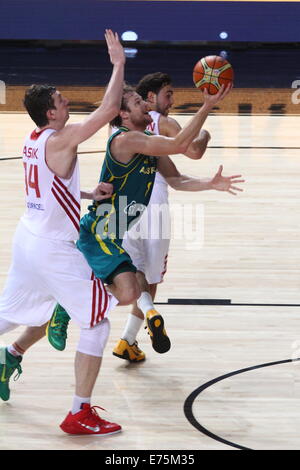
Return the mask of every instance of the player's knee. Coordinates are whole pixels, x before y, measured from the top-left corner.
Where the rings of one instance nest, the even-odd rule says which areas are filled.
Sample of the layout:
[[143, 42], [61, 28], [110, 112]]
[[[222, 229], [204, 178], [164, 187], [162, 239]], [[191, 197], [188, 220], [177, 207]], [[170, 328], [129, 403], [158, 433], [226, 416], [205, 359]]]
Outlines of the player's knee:
[[98, 357], [102, 357], [109, 336], [110, 330], [110, 324], [109, 320], [105, 317], [99, 324], [92, 328], [88, 329], [81, 329], [80, 337], [77, 349], [78, 352], [89, 355]]
[[141, 293], [141, 291], [138, 284], [136, 283], [122, 290], [119, 300], [120, 304], [125, 305], [129, 305], [133, 303], [140, 297]]

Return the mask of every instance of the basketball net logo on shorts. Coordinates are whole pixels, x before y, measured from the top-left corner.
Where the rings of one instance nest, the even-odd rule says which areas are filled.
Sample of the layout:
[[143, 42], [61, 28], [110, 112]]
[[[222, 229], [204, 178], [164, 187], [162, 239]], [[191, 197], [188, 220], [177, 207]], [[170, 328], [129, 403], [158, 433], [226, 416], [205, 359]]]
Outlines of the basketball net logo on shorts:
[[137, 201], [132, 201], [123, 209], [124, 213], [130, 216], [136, 216], [138, 212], [141, 214], [146, 210], [146, 206], [140, 203], [135, 202]]

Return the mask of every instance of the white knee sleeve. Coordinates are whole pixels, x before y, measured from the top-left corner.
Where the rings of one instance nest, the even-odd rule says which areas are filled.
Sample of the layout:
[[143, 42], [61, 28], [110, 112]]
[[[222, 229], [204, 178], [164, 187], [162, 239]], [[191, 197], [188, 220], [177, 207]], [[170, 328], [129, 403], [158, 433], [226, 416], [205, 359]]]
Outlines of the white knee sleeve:
[[9, 322], [3, 319], [0, 319], [0, 335], [1, 335], [10, 331], [18, 327], [19, 325]]
[[77, 349], [77, 351], [85, 354], [93, 356], [102, 357], [109, 335], [110, 331], [110, 321], [106, 318], [93, 328], [87, 329], [81, 329], [80, 337]]

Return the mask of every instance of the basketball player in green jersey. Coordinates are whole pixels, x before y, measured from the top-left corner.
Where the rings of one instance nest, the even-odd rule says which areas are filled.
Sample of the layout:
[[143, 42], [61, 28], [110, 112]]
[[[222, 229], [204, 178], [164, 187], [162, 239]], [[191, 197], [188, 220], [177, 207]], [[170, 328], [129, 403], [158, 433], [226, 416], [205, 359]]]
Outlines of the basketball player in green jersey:
[[[81, 219], [80, 236], [77, 246], [84, 254], [97, 277], [101, 279], [114, 288], [113, 292], [121, 304], [126, 305], [129, 301], [129, 297], [137, 295], [135, 289], [130, 284], [119, 292], [118, 284], [114, 284], [113, 279], [121, 272], [136, 272], [130, 257], [122, 246], [123, 236], [138, 216], [142, 214], [148, 204], [151, 194], [157, 168], [157, 161], [155, 157], [138, 154], [125, 164], [116, 159], [111, 149], [114, 139], [130, 130], [122, 126], [108, 141], [105, 158], [100, 177], [100, 181], [113, 184], [113, 193], [110, 199], [106, 199], [104, 204], [94, 201], [93, 205], [89, 206], [89, 212]], [[149, 131], [145, 131], [146, 135], [151, 135]]]
[[[156, 167], [169, 182], [179, 177], [175, 166], [169, 158], [167, 154], [185, 153], [190, 144], [198, 134], [209, 112], [215, 104], [229, 93], [231, 87], [223, 88], [215, 95], [203, 94], [204, 104], [186, 126], [173, 138], [150, 134], [144, 131], [151, 120], [146, 102], [131, 88], [125, 87], [120, 112], [112, 124], [120, 128], [109, 140], [100, 180], [114, 184], [114, 189], [110, 205], [94, 203], [89, 209], [89, 213], [82, 219], [78, 247], [84, 254], [96, 277], [108, 283], [110, 291], [119, 301], [119, 305], [127, 305], [136, 300], [139, 308], [144, 313], [153, 348], [160, 354], [170, 349], [170, 341], [166, 333], [162, 316], [154, 309], [147, 282], [143, 273], [136, 271], [129, 256], [122, 247], [122, 235], [137, 218], [143, 207], [147, 205], [150, 198]], [[234, 184], [242, 181], [240, 175], [229, 177], [222, 177], [222, 166], [213, 178], [198, 179], [194, 178], [183, 184], [185, 190], [197, 191], [213, 189], [234, 193], [237, 189]], [[52, 323], [48, 326], [48, 337], [52, 345], [58, 349], [64, 349], [62, 330], [58, 328], [61, 322], [57, 311]], [[120, 198], [127, 197], [125, 202]], [[122, 231], [118, 225], [122, 224]]]
[[[152, 193], [147, 210], [135, 228], [133, 232], [148, 233], [147, 237], [131, 237], [129, 232], [122, 245], [129, 254], [134, 265], [145, 274], [148, 283], [151, 296], [154, 301], [158, 284], [162, 283], [167, 269], [167, 263], [170, 240], [170, 223], [171, 217], [168, 198], [168, 183], [158, 171], [157, 171]], [[144, 76], [139, 82], [135, 91], [147, 102], [152, 120], [147, 129], [153, 133], [171, 137], [175, 137], [182, 128], [176, 120], [168, 115], [170, 110], [174, 103], [174, 91], [170, 75], [162, 72], [155, 72]], [[144, 315], [135, 303], [127, 318], [126, 324], [121, 337], [113, 349], [113, 354], [118, 357], [133, 362], [145, 361], [145, 354], [138, 346], [137, 335], [144, 322]], [[193, 160], [200, 160], [205, 152], [210, 136], [207, 130], [201, 129], [200, 133], [187, 150], [185, 156]], [[156, 229], [160, 235], [154, 237], [149, 234], [149, 228], [153, 223], [151, 214], [153, 207], [164, 207], [163, 228], [156, 222]], [[174, 189], [183, 190], [178, 178], [176, 178], [177, 186], [172, 185]], [[185, 181], [189, 178], [185, 176]]]

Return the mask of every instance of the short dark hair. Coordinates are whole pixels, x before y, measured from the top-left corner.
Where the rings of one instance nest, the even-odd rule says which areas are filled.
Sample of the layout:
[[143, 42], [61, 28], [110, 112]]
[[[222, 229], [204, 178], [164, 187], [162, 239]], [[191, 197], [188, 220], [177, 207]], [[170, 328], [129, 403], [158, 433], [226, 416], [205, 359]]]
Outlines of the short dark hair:
[[55, 109], [54, 101], [52, 95], [56, 92], [56, 88], [52, 86], [46, 84], [42, 85], [37, 85], [32, 85], [26, 90], [24, 100], [23, 102], [26, 109], [31, 118], [35, 123], [39, 127], [43, 127], [50, 123], [49, 122], [47, 116], [47, 111], [50, 109]]
[[[123, 91], [121, 103], [120, 110], [127, 111], [129, 110], [127, 102], [127, 95], [135, 92], [135, 88], [130, 85], [126, 83], [125, 83], [123, 87]], [[121, 127], [122, 123], [122, 119], [119, 113], [114, 119], [110, 121], [110, 125], [113, 127]]]
[[141, 79], [138, 84], [136, 88], [136, 92], [145, 100], [146, 100], [148, 96], [148, 92], [152, 91], [156, 94], [160, 93], [159, 92], [164, 86], [173, 84], [171, 78], [168, 74], [160, 72], [155, 72], [157, 73], [148, 74]]

